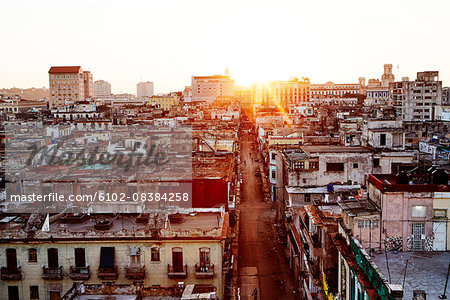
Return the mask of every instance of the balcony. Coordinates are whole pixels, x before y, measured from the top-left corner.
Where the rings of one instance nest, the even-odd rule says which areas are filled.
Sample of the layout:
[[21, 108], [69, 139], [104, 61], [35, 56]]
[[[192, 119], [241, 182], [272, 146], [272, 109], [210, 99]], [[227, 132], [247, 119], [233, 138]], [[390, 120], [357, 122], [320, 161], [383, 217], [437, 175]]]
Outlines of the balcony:
[[209, 278], [213, 278], [215, 274], [215, 271], [214, 264], [210, 264], [202, 266], [196, 264], [195, 267], [195, 275], [197, 279]]
[[140, 280], [144, 279], [146, 275], [145, 268], [145, 266], [141, 266], [143, 267], [127, 267], [125, 276], [127, 279]]
[[118, 271], [116, 266], [114, 267], [99, 267], [98, 272], [98, 276], [100, 279], [107, 280], [114, 280], [118, 278]]
[[63, 273], [62, 266], [54, 268], [55, 267], [45, 267], [44, 265], [43, 269], [42, 278], [45, 280], [59, 280], [63, 279]]
[[1, 273], [1, 279], [4, 280], [21, 280], [22, 278], [21, 267], [16, 268], [15, 270], [9, 269], [6, 267], [2, 267], [0, 271]]
[[187, 276], [187, 265], [179, 267], [175, 267], [175, 269], [172, 265], [168, 264], [168, 274], [169, 278], [186, 278]]
[[90, 278], [90, 270], [89, 266], [85, 267], [79, 267], [71, 266], [70, 269], [70, 278], [74, 280], [89, 280]]

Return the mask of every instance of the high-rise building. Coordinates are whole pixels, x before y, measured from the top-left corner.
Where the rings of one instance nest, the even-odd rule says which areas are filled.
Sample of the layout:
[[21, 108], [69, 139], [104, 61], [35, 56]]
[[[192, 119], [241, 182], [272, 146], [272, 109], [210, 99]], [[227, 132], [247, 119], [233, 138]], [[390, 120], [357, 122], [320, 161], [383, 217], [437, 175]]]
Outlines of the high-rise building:
[[138, 98], [145, 97], [152, 97], [154, 94], [154, 87], [153, 82], [148, 81], [146, 82], [141, 82], [137, 84], [137, 96]]
[[50, 96], [49, 105], [51, 108], [63, 105], [67, 103], [73, 103], [85, 100], [84, 76], [83, 69], [79, 66], [52, 66], [48, 72], [49, 74], [49, 82]]
[[109, 82], [102, 80], [97, 80], [94, 82], [93, 89], [93, 94], [95, 98], [100, 98], [109, 97], [111, 94], [111, 85]]
[[91, 99], [93, 96], [93, 76], [91, 72], [89, 71], [85, 71], [83, 72], [84, 90], [84, 98], [87, 99]]
[[[192, 101], [205, 101], [211, 103], [218, 97], [234, 97], [234, 82], [229, 75], [213, 75], [214, 76], [192, 76]], [[228, 74], [228, 70], [225, 71]]]
[[439, 81], [439, 71], [426, 71], [417, 73], [417, 79], [414, 81], [403, 80], [405, 81], [391, 83], [390, 88], [390, 92], [392, 99], [392, 105], [397, 109], [397, 115], [401, 117], [403, 121], [429, 121], [440, 120], [442, 113], [442, 96], [443, 92], [442, 85], [442, 81]]

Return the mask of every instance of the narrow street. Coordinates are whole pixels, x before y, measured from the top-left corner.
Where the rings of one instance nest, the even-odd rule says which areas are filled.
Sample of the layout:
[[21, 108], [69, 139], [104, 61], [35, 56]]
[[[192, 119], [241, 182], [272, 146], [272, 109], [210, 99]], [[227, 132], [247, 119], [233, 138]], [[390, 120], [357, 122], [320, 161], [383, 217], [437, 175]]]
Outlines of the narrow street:
[[283, 246], [278, 243], [275, 238], [275, 230], [273, 224], [273, 218], [274, 212], [271, 208], [271, 204], [264, 201], [263, 187], [261, 177], [255, 176], [255, 171], [260, 163], [251, 161], [256, 156], [256, 152], [252, 152], [252, 146], [253, 142], [248, 134], [244, 134], [241, 141], [241, 146], [242, 176], [243, 180], [241, 193], [240, 218], [239, 261], [239, 281], [241, 299], [261, 299], [265, 300], [286, 299], [299, 299], [297, 294], [293, 292], [293, 285], [290, 273], [284, 253]]

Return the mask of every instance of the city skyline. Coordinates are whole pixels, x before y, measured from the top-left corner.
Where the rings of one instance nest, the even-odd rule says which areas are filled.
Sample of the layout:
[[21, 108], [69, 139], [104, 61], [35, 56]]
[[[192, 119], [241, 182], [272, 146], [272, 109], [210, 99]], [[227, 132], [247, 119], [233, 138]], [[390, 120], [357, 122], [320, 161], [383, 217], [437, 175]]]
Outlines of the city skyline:
[[[0, 88], [22, 87], [48, 87], [48, 66], [62, 66], [79, 65], [92, 72], [95, 81], [101, 79], [111, 83], [113, 93], [135, 93], [137, 82], [152, 81], [155, 85], [155, 93], [183, 90], [184, 86], [191, 84], [191, 76], [222, 74], [227, 67], [239, 86], [269, 80], [286, 80], [292, 76], [310, 78], [312, 83], [334, 82], [339, 83], [355, 83], [361, 75], [367, 79], [381, 77], [383, 63], [393, 63], [396, 80], [406, 76], [414, 80], [417, 72], [438, 70], [445, 87], [450, 81], [450, 62], [446, 57], [448, 45], [443, 37], [448, 36], [450, 29], [445, 23], [445, 14], [450, 4], [443, 1], [433, 1], [425, 7], [417, 1], [405, 3], [381, 1], [375, 6], [368, 8], [355, 1], [337, 3], [325, 1], [320, 3], [283, 1], [274, 5], [268, 2], [212, 2], [200, 1], [190, 2], [170, 1], [162, 3], [137, 1], [124, 6], [119, 2], [70, 2], [63, 5], [53, 1], [38, 2], [20, 1], [2, 4], [3, 10], [14, 12], [27, 5], [18, 23], [15, 14], [7, 14], [0, 22], [1, 28], [8, 28], [2, 35], [10, 46], [2, 49], [6, 58], [0, 66]], [[80, 23], [67, 21], [64, 11], [80, 16]]]

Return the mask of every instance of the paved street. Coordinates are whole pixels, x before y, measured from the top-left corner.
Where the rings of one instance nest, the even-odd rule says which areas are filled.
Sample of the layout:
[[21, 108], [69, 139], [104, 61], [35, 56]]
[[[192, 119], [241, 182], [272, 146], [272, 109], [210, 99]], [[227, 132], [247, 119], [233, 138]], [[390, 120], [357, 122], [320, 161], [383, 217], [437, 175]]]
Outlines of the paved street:
[[240, 210], [241, 210], [240, 225], [239, 256], [239, 277], [241, 293], [241, 299], [255, 299], [255, 287], [257, 290], [257, 298], [274, 300], [277, 299], [299, 299], [293, 292], [293, 284], [283, 250], [283, 246], [278, 244], [275, 240], [272, 217], [274, 213], [271, 209], [271, 203], [264, 202], [261, 177], [255, 177], [255, 170], [258, 166], [258, 163], [252, 161], [251, 156], [255, 158], [256, 152], [252, 152], [252, 143], [247, 135], [241, 142], [241, 158], [243, 166], [242, 171], [243, 179]]

